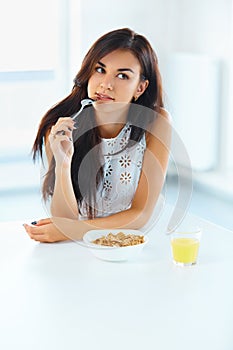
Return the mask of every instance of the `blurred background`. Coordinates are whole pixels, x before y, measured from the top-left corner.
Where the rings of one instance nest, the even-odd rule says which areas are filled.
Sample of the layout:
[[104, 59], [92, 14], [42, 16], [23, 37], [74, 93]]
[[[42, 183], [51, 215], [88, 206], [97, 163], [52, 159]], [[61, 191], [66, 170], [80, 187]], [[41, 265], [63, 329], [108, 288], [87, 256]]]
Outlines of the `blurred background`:
[[[173, 118], [174, 127], [183, 141], [191, 160], [193, 171], [193, 191], [189, 209], [194, 214], [233, 230], [233, 159], [232, 155], [233, 139], [231, 135], [233, 126], [233, 0], [138, 0], [130, 1], [120, 0], [116, 2], [87, 0], [42, 0], [38, 1], [24, 0], [0, 1], [0, 40], [1, 44], [0, 67], [0, 104], [1, 126], [0, 149], [0, 221], [19, 220], [35, 220], [48, 215], [41, 201], [40, 188], [40, 164], [33, 164], [30, 152], [40, 119], [50, 107], [69, 93], [73, 85], [73, 79], [87, 50], [98, 37], [110, 30], [122, 27], [128, 27], [147, 37], [156, 51], [164, 84], [164, 94], [166, 106]], [[171, 204], [175, 204], [179, 189], [176, 168], [171, 159], [166, 184], [166, 197]]]

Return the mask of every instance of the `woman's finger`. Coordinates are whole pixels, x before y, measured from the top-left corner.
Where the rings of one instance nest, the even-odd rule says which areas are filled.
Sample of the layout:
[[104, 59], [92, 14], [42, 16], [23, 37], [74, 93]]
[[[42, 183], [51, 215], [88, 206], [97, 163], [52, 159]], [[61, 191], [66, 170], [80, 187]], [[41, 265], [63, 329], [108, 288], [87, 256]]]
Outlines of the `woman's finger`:
[[37, 226], [32, 226], [25, 224], [24, 225], [25, 229], [30, 238], [36, 241], [47, 243], [57, 242], [62, 241], [69, 240], [69, 238], [62, 233], [52, 224]]
[[30, 238], [38, 242], [46, 243], [47, 242], [46, 238], [44, 234], [32, 235], [34, 234], [29, 234]]
[[53, 130], [51, 129], [50, 135], [54, 137], [66, 135], [68, 136], [72, 134], [72, 129], [68, 127], [66, 128], [64, 127], [63, 129], [59, 130], [55, 130], [55, 129]]
[[26, 224], [22, 225], [25, 227], [26, 231], [30, 238], [36, 241], [41, 242], [50, 242], [49, 238], [46, 236], [48, 236], [46, 232], [43, 230], [43, 226], [33, 226], [35, 227]]
[[53, 135], [60, 134], [60, 133], [63, 134], [67, 132], [71, 131], [76, 128], [74, 126], [74, 121], [70, 118], [59, 118], [58, 122], [56, 124], [52, 126], [51, 131], [51, 132]]
[[35, 235], [44, 233], [44, 229], [43, 226], [37, 226], [33, 225], [33, 226], [27, 224], [23, 224], [24, 227], [27, 232], [27, 233]]
[[49, 141], [51, 145], [55, 146], [60, 144], [61, 142], [66, 141], [70, 143], [71, 142], [73, 142], [72, 138], [71, 137], [71, 136], [59, 134], [57, 135], [51, 135], [50, 133], [49, 137]]
[[44, 218], [46, 219], [35, 220], [30, 223], [33, 225], [38, 226], [48, 224], [52, 222], [51, 218]]

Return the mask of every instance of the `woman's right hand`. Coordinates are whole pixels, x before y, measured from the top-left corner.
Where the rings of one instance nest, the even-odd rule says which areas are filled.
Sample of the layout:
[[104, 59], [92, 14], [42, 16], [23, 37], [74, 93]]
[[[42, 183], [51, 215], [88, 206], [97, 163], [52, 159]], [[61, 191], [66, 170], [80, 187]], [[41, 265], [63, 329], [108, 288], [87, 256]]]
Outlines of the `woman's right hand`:
[[51, 150], [54, 156], [56, 164], [66, 168], [70, 166], [74, 150], [72, 136], [72, 131], [75, 129], [74, 124], [75, 123], [71, 118], [67, 117], [60, 117], [54, 126], [52, 126], [50, 133], [48, 137]]

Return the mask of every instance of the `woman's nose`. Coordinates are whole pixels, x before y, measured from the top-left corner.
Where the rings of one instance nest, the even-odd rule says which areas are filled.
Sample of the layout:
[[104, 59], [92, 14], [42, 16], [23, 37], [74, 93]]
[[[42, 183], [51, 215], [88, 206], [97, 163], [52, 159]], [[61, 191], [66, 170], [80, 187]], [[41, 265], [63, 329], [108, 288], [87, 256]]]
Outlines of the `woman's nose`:
[[100, 87], [105, 90], [113, 90], [113, 80], [109, 77], [105, 76], [102, 80], [100, 84]]

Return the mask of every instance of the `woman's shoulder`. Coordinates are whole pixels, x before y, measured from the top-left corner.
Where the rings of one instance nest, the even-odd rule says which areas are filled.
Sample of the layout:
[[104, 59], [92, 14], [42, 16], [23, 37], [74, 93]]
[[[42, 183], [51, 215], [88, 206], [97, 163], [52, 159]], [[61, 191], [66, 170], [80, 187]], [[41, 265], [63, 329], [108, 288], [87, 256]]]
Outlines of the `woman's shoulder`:
[[152, 130], [157, 127], [160, 123], [167, 125], [170, 125], [172, 122], [172, 118], [170, 113], [166, 108], [162, 107], [161, 107], [155, 111], [155, 116], [152, 121], [150, 126]]
[[166, 108], [162, 107], [160, 107], [160, 111], [158, 112], [158, 116], [159, 115], [165, 118], [168, 122], [172, 122], [172, 118], [170, 113]]
[[160, 108], [156, 113], [156, 117], [151, 124], [149, 129], [146, 133], [146, 137], [147, 147], [151, 141], [151, 139], [157, 138], [158, 136], [161, 137], [169, 132], [170, 133], [172, 122], [172, 118], [170, 113], [167, 109], [163, 108]]

